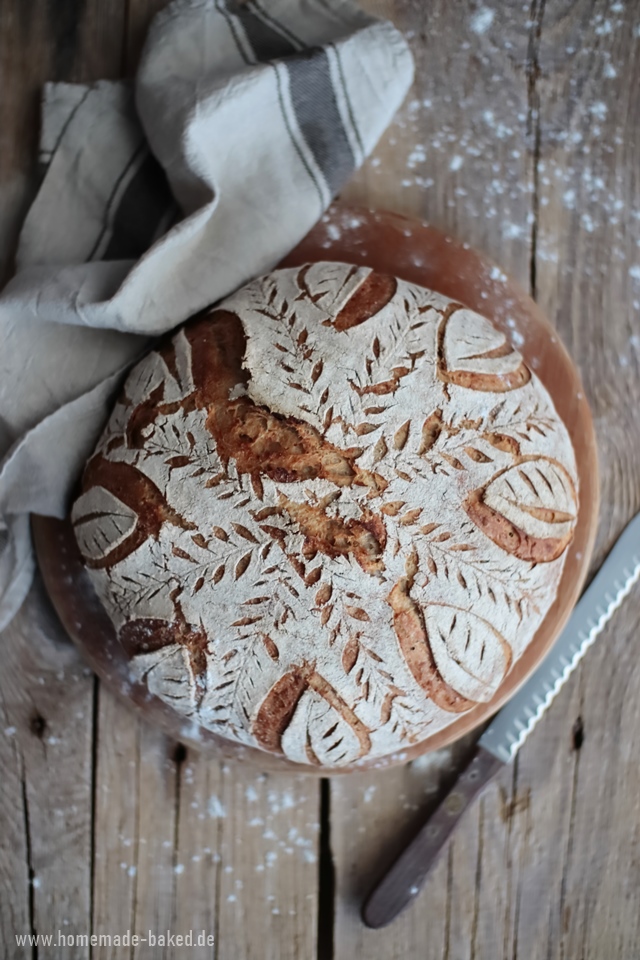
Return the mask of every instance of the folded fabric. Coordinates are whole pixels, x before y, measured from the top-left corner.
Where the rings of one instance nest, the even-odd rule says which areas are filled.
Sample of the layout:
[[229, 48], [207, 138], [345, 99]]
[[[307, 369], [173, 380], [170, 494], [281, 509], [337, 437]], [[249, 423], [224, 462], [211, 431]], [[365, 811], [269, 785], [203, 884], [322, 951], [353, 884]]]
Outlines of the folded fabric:
[[47, 172], [21, 232], [16, 275], [0, 296], [0, 504], [0, 629], [11, 619], [28, 591], [34, 567], [28, 539], [28, 511], [64, 517], [71, 489], [103, 425], [112, 395], [128, 365], [158, 336], [273, 266], [308, 232], [346, 180], [372, 149], [407, 92], [414, 68], [405, 40], [393, 26], [364, 14], [351, 0], [176, 0], [156, 17], [151, 27], [135, 85], [102, 81], [90, 86], [49, 84], [44, 93], [41, 156]]

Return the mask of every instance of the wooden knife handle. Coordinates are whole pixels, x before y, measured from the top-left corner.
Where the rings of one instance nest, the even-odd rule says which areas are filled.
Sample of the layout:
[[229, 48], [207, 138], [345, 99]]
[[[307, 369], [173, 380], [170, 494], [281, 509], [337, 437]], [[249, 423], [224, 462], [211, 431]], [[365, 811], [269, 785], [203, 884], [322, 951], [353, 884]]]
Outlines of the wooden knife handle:
[[422, 887], [449, 837], [466, 810], [482, 790], [505, 764], [483, 747], [476, 747], [473, 757], [450, 791], [369, 896], [363, 908], [362, 915], [364, 923], [370, 928], [380, 928], [392, 922], [399, 913], [407, 907]]

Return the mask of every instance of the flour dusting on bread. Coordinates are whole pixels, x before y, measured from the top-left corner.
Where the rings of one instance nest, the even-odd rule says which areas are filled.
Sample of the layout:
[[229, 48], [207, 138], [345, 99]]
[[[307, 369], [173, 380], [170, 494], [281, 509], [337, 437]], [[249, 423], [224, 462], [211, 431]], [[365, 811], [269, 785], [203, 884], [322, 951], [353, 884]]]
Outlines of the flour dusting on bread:
[[131, 660], [132, 673], [182, 715], [227, 738], [283, 755], [300, 764], [340, 767], [382, 757], [424, 739], [492, 696], [528, 645], [554, 599], [577, 516], [577, 474], [570, 439], [545, 388], [505, 337], [489, 320], [438, 294], [381, 273], [340, 263], [318, 263], [274, 272], [254, 281], [157, 347], [132, 370], [83, 479], [83, 492], [72, 509], [76, 538], [95, 585]]

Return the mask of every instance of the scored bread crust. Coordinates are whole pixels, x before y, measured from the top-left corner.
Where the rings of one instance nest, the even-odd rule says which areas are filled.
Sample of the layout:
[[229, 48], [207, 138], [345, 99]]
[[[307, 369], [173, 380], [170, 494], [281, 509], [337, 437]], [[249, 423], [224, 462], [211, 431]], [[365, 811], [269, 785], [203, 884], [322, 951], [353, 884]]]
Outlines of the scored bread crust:
[[330, 262], [268, 273], [191, 322], [153, 350], [132, 370], [87, 469], [71, 516], [83, 559], [131, 663], [131, 674], [185, 718], [232, 740], [284, 755], [295, 762], [336, 768], [375, 760], [421, 741], [492, 695], [529, 643], [553, 601], [577, 517], [578, 493], [576, 465], [569, 437], [544, 386], [490, 321], [439, 294], [365, 268]]

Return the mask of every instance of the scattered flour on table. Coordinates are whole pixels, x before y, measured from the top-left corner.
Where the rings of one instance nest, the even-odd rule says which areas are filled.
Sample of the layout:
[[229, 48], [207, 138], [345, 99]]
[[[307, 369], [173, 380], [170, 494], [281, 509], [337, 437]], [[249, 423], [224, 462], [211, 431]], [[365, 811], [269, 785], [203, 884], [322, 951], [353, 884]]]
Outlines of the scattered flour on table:
[[493, 23], [495, 16], [495, 12], [493, 9], [486, 7], [482, 7], [471, 17], [470, 26], [472, 32], [478, 35], [483, 35], [488, 31]]
[[226, 811], [225, 807], [217, 795], [213, 794], [209, 799], [207, 808], [210, 817], [216, 819], [222, 819], [226, 817]]

